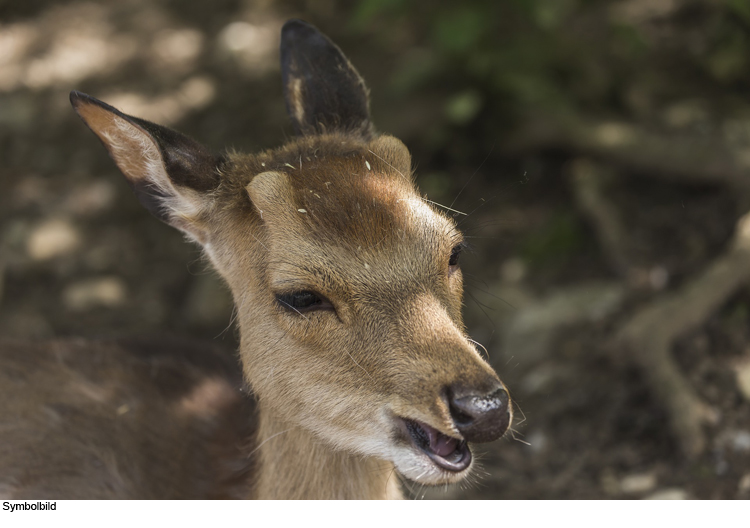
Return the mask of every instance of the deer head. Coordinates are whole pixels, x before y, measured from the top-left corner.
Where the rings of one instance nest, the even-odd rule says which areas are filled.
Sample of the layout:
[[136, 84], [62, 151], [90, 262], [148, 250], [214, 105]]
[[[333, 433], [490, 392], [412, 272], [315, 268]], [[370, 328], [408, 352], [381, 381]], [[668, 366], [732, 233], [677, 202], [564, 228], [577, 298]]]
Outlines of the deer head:
[[[371, 458], [394, 466], [402, 475], [423, 483], [438, 484], [459, 481], [470, 471], [472, 456], [468, 443], [497, 440], [507, 429], [512, 417], [508, 394], [494, 372], [467, 337], [462, 320], [462, 277], [459, 261], [464, 241], [454, 221], [422, 198], [414, 183], [408, 149], [397, 139], [373, 132], [368, 109], [368, 92], [361, 77], [336, 45], [307, 23], [292, 20], [282, 30], [281, 54], [285, 101], [298, 137], [281, 148], [254, 155], [230, 153], [219, 156], [179, 133], [123, 113], [87, 95], [73, 91], [70, 98], [76, 111], [103, 143], [145, 207], [159, 219], [179, 229], [203, 247], [209, 259], [231, 288], [237, 308], [241, 340], [240, 356], [246, 378], [259, 402], [261, 469], [276, 466], [276, 476], [259, 477], [260, 486], [274, 486], [269, 479], [304, 478], [280, 472], [283, 462], [273, 455], [284, 445], [298, 467], [312, 467], [325, 474], [336, 456]], [[288, 496], [304, 496], [301, 485], [285, 487]], [[323, 477], [308, 475], [308, 488]]]

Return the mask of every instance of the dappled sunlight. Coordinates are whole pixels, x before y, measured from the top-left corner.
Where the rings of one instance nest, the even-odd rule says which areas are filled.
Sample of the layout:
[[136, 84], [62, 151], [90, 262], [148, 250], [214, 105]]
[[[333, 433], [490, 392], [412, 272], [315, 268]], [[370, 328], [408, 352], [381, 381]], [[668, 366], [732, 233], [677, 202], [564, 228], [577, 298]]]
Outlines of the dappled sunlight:
[[106, 20], [106, 8], [85, 3], [51, 9], [42, 16], [38, 24], [18, 23], [0, 27], [0, 72], [0, 91], [10, 91], [22, 88], [36, 90], [79, 82], [87, 78], [111, 73], [133, 57], [138, 49], [135, 36], [115, 31]]
[[[21, 89], [40, 90], [52, 87], [72, 87], [88, 79], [106, 78], [130, 63], [141, 62], [146, 68], [143, 73], [160, 77], [190, 74], [198, 68], [198, 61], [208, 47], [215, 48], [219, 55], [227, 57], [246, 74], [257, 76], [277, 67], [278, 33], [283, 20], [265, 13], [263, 26], [237, 19], [228, 24], [212, 39], [198, 29], [169, 24], [153, 33], [142, 27], [127, 27], [138, 22], [122, 19], [123, 27], [115, 27], [105, 6], [82, 2], [48, 9], [33, 24], [26, 21], [0, 25], [0, 92], [9, 92]], [[147, 10], [153, 12], [149, 18], [169, 19], [159, 6], [147, 5]], [[180, 114], [171, 108], [167, 113], [172, 116]]]
[[750, 213], [747, 213], [738, 219], [737, 225], [736, 238], [735, 243], [737, 247], [750, 252]]
[[271, 69], [277, 69], [277, 58], [278, 36], [283, 20], [277, 19], [262, 26], [242, 21], [233, 22], [226, 26], [218, 35], [217, 42], [221, 50], [235, 59], [239, 65], [244, 71], [253, 75], [260, 75]]
[[164, 19], [165, 27], [152, 32], [140, 27], [127, 27], [138, 22], [124, 18], [116, 28], [106, 7], [85, 3], [75, 3], [61, 7], [53, 7], [39, 16], [35, 23], [18, 22], [0, 26], [0, 92], [12, 92], [22, 90], [38, 91], [50, 88], [73, 89], [92, 79], [107, 80], [127, 66], [141, 68], [142, 76], [136, 79], [139, 88], [147, 78], [174, 78], [167, 90], [156, 94], [135, 89], [97, 91], [94, 95], [128, 113], [158, 121], [168, 125], [179, 121], [192, 112], [204, 108], [213, 102], [217, 92], [217, 80], [204, 73], [195, 73], [201, 69], [199, 62], [206, 53], [231, 61], [225, 65], [242, 70], [244, 74], [259, 76], [277, 67], [278, 34], [282, 21], [278, 16], [262, 26], [239, 20], [229, 23], [214, 36], [209, 36], [200, 30], [171, 22], [160, 7], [149, 5], [148, 10], [153, 12], [151, 18]]
[[207, 378], [202, 381], [187, 394], [178, 401], [177, 406], [177, 410], [197, 418], [210, 419], [219, 413], [221, 409], [225, 408], [234, 403], [238, 400], [238, 394], [232, 387], [228, 385], [225, 379], [216, 377], [217, 378]]
[[78, 29], [72, 32], [60, 34], [47, 54], [39, 58], [31, 60], [21, 78], [21, 83], [32, 89], [40, 89], [50, 86], [76, 83], [91, 76], [104, 74], [113, 71], [124, 62], [132, 57], [137, 49], [133, 38], [111, 35], [82, 32]]
[[151, 48], [151, 54], [154, 64], [160, 68], [166, 68], [175, 72], [188, 71], [195, 68], [195, 63], [203, 49], [205, 41], [204, 35], [200, 31], [193, 29], [169, 29], [158, 32], [155, 36]]
[[624, 146], [633, 143], [635, 138], [633, 129], [627, 125], [622, 123], [608, 122], [600, 125], [594, 130], [595, 140], [603, 146], [610, 147]]
[[[372, 92], [370, 108], [376, 133], [396, 136], [408, 146], [421, 194], [390, 205], [418, 223], [435, 221], [435, 210], [455, 220], [468, 245], [461, 258], [467, 335], [480, 342], [530, 420], [514, 423], [513, 433], [529, 443], [505, 441], [487, 447], [483, 467], [490, 475], [479, 489], [453, 489], [447, 496], [470, 498], [630, 498], [657, 495], [674, 486], [693, 498], [750, 498], [750, 215], [747, 197], [750, 179], [750, 25], [748, 0], [626, 0], [594, 2], [551, 0], [435, 2], [268, 0], [36, 0], [0, 2], [0, 337], [27, 339], [178, 334], [237, 348], [232, 296], [199, 249], [143, 209], [105, 150], [69, 105], [70, 90], [85, 92], [127, 114], [178, 130], [220, 156], [223, 151], [255, 153], [278, 146], [294, 136], [285, 108], [279, 64], [280, 28], [288, 18], [306, 19], [327, 34], [350, 58]], [[169, 397], [170, 412], [186, 421], [207, 418], [239, 401], [236, 389], [204, 372]], [[404, 179], [386, 161], [368, 155], [353, 172], [364, 175], [365, 196], [395, 202], [394, 183], [412, 179], [408, 162], [398, 166]], [[125, 422], [139, 414], [138, 400], [118, 400], [115, 388], [89, 381], [71, 390], [84, 405], [104, 403]], [[50, 409], [50, 419], [65, 419], [64, 409]], [[671, 397], [668, 380], [679, 381]], [[297, 159], [285, 166], [298, 171]]]
[[187, 79], [176, 90], [151, 97], [134, 92], [123, 92], [105, 93], [100, 95], [101, 99], [124, 112], [139, 117], [146, 118], [164, 125], [170, 125], [182, 119], [190, 112], [204, 108], [212, 102], [216, 94], [216, 83], [212, 78], [205, 76], [198, 76]]
[[97, 308], [114, 308], [120, 306], [125, 302], [127, 295], [126, 285], [121, 278], [114, 276], [107, 276], [79, 281], [71, 284], [63, 291], [62, 296], [63, 302], [68, 309], [79, 312]]
[[27, 67], [24, 61], [29, 49], [38, 37], [38, 30], [29, 24], [20, 23], [7, 26], [0, 25], [0, 91], [8, 91], [16, 88], [21, 85], [21, 80]]
[[80, 233], [72, 223], [64, 219], [56, 218], [42, 223], [32, 230], [27, 243], [27, 254], [34, 260], [41, 261], [64, 255], [68, 255], [80, 247], [82, 241]]

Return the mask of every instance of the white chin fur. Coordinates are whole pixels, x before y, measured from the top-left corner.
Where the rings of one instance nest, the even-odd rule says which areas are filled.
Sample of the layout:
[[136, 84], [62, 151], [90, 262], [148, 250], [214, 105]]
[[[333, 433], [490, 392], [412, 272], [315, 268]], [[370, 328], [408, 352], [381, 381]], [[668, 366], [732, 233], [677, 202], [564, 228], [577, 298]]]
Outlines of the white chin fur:
[[473, 466], [473, 461], [465, 470], [458, 472], [451, 472], [437, 466], [424, 452], [412, 445], [395, 445], [390, 435], [386, 436], [381, 433], [393, 426], [385, 412], [379, 421], [367, 429], [354, 434], [350, 431], [336, 429], [333, 424], [328, 424], [319, 417], [300, 424], [338, 449], [391, 461], [399, 473], [405, 477], [417, 483], [428, 485], [441, 485], [457, 483], [467, 477]]

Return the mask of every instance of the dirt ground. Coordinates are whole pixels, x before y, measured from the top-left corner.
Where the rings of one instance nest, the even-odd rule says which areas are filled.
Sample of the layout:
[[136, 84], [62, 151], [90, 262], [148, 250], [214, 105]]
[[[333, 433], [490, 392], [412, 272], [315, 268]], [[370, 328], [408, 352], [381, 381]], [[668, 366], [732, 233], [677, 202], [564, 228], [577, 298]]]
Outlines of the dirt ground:
[[[582, 148], [584, 140], [544, 141], [523, 148], [523, 124], [498, 125], [492, 99], [474, 111], [471, 95], [483, 89], [441, 84], [418, 90], [401, 89], [392, 79], [407, 59], [416, 61], [426, 53], [420, 38], [381, 22], [351, 22], [364, 11], [340, 2], [127, 0], [104, 2], [34, 0], [0, 4], [0, 336], [29, 338], [174, 334], [221, 342], [231, 352], [237, 346], [229, 294], [196, 249], [141, 208], [104, 150], [71, 110], [67, 93], [74, 88], [100, 98], [128, 113], [179, 129], [213, 148], [254, 151], [278, 145], [293, 133], [284, 113], [277, 53], [279, 28], [288, 17], [311, 20], [341, 46], [371, 87], [373, 120], [380, 130], [401, 138], [411, 149], [420, 185], [429, 198], [463, 212], [459, 219], [473, 246], [464, 262], [467, 286], [465, 313], [470, 336], [482, 343], [517, 403], [513, 434], [478, 449], [479, 469], [469, 482], [443, 491], [404, 483], [414, 498], [551, 499], [645, 498], [750, 499], [750, 289], [738, 287], [707, 318], [678, 336], [671, 347], [671, 359], [711, 416], [700, 424], [705, 446], [699, 453], [686, 454], [652, 379], [630, 351], [614, 344], [612, 337], [640, 307], [686, 285], [729, 247], [739, 218], [747, 209], [746, 196], [724, 182], [720, 166], [715, 179], [657, 178], [658, 165], [623, 163], [615, 149], [609, 164], [602, 147]], [[618, 270], [576, 187], [577, 175], [589, 168], [607, 176], [606, 207], [619, 218], [627, 236], [628, 271]]]

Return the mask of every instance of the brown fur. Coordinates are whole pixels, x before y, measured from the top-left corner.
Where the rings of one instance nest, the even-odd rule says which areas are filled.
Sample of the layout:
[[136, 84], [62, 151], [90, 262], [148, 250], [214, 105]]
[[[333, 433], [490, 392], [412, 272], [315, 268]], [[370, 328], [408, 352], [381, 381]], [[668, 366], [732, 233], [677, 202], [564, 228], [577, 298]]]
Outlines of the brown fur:
[[[231, 156], [226, 176], [227, 186], [217, 192], [217, 204], [235, 199], [234, 207], [224, 208], [211, 229], [209, 256], [231, 286], [238, 308], [242, 340], [241, 355], [246, 377], [259, 397], [261, 417], [273, 416], [273, 420], [261, 420], [259, 441], [294, 426], [296, 434], [282, 433], [261, 448], [261, 463], [278, 467], [260, 487], [264, 492], [279, 488], [275, 496], [347, 497], [353, 481], [331, 475], [328, 459], [344, 456], [335, 449], [314, 456], [322, 465], [317, 475], [324, 480], [300, 495], [294, 495], [300, 479], [277, 479], [271, 475], [298, 472], [300, 456], [278, 460], [278, 453], [306, 451], [313, 440], [322, 452], [325, 445], [367, 457], [385, 458], [395, 448], [386, 444], [404, 447], [407, 441], [388, 418], [393, 415], [417, 419], [456, 437], [441, 391], [457, 381], [471, 386], [490, 386], [497, 378], [465, 337], [460, 311], [462, 289], [460, 271], [448, 276], [447, 261], [452, 247], [461, 240], [453, 222], [422, 200], [413, 185], [408, 154], [400, 141], [384, 136], [368, 144], [333, 135], [298, 141], [281, 150], [256, 157]], [[280, 308], [272, 292], [286, 289], [319, 291], [334, 303], [337, 313], [311, 313], [305, 320]], [[383, 497], [389, 465], [370, 475]], [[427, 470], [419, 465], [419, 471], [398, 468], [414, 479]], [[250, 201], [239, 198], [243, 186], [247, 187]], [[450, 476], [440, 475], [432, 483], [450, 481]]]
[[37, 343], [0, 340], [0, 398], [3, 410], [0, 419], [0, 498], [6, 499], [155, 499], [242, 498], [248, 495], [252, 461], [244, 447], [254, 432], [253, 403], [240, 392], [241, 377], [232, 358], [210, 345], [171, 340], [89, 341], [71, 339]]
[[[125, 114], [81, 93], [70, 96], [76, 111], [100, 138], [147, 208], [200, 244], [233, 293], [241, 336], [240, 357], [243, 374], [257, 399], [258, 419], [255, 440], [238, 472], [254, 464], [258, 470], [247, 480], [248, 496], [262, 498], [399, 498], [394, 470], [423, 484], [440, 484], [461, 481], [471, 469], [449, 471], [437, 465], [411, 441], [404, 420], [418, 421], [456, 439], [463, 438], [450, 409], [448, 391], [460, 388], [486, 395], [500, 387], [499, 379], [466, 336], [462, 320], [462, 280], [460, 268], [448, 263], [462, 237], [454, 221], [421, 197], [413, 181], [409, 152], [398, 139], [374, 135], [367, 114], [367, 93], [362, 80], [337, 47], [308, 24], [291, 20], [282, 32], [282, 64], [287, 81], [287, 102], [302, 136], [281, 148], [256, 155], [230, 153], [219, 158], [180, 134]], [[55, 363], [60, 344], [26, 348], [28, 368], [35, 374], [15, 390], [12, 446], [31, 436], [53, 435], [55, 417], [45, 429], [44, 415], [72, 405], [81, 413], [81, 423], [62, 421], [68, 429], [61, 437], [31, 446], [22, 460], [49, 460], [55, 477], [55, 464], [80, 464], [87, 459], [99, 459], [105, 468], [93, 473], [71, 471], [70, 487], [79, 486], [81, 496], [151, 496], [142, 475], [150, 474], [164, 496], [192, 496], [197, 491], [171, 489], [181, 478], [204, 483], [203, 491], [224, 494], [221, 481], [193, 468], [202, 463], [227, 463], [211, 455], [216, 430], [233, 442], [244, 427], [213, 430], [211, 424], [244, 423], [230, 377], [195, 371], [190, 359], [175, 363], [175, 383], [183, 387], [177, 397], [163, 380], [147, 378], [152, 359], [134, 359], [122, 349], [76, 344], [60, 363]], [[330, 309], [294, 313], [276, 297], [310, 290], [330, 301]], [[114, 413], [130, 397], [141, 414], [124, 436], [110, 433], [131, 418]], [[23, 465], [12, 470], [3, 484], [13, 496], [24, 494]], [[22, 372], [20, 345], [8, 345], [11, 370]], [[35, 488], [42, 495], [64, 494], [65, 487]], [[503, 433], [507, 423], [485, 433], [485, 440]], [[88, 373], [87, 355], [102, 369]], [[236, 453], [236, 443], [223, 445], [223, 452]], [[34, 395], [40, 383], [55, 389]], [[311, 42], [319, 55], [305, 56]], [[134, 463], [121, 463], [130, 452]], [[24, 415], [39, 416], [26, 424]], [[153, 410], [142, 404], [154, 400]], [[179, 451], [184, 444], [196, 449]]]

